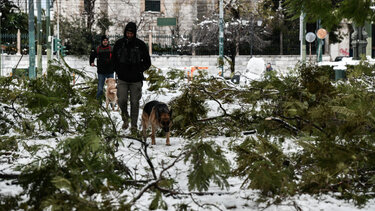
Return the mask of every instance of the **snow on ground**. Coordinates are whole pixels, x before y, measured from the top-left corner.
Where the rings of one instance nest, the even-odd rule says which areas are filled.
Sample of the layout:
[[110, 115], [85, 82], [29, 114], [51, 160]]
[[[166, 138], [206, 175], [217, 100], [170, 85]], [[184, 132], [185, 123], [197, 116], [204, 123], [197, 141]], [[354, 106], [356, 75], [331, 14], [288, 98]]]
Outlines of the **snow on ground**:
[[[188, 194], [177, 197], [162, 197], [168, 205], [168, 210], [177, 210], [172, 204], [187, 204], [191, 210], [237, 210], [235, 211], [250, 210], [282, 211], [297, 210], [299, 209], [311, 211], [336, 211], [375, 210], [375, 199], [371, 200], [366, 206], [360, 209], [354, 206], [354, 203], [336, 199], [328, 194], [316, 196], [305, 195], [298, 195], [287, 199], [278, 205], [270, 205], [265, 202], [260, 201], [259, 191], [243, 188], [241, 187], [243, 179], [236, 177], [231, 177], [228, 181], [230, 185], [229, 189], [221, 190], [216, 184], [211, 184], [208, 192], [213, 193], [204, 195]], [[179, 137], [171, 137], [171, 146], [165, 146], [165, 137], [156, 137], [156, 146], [150, 146], [148, 151], [156, 170], [157, 174], [180, 153], [184, 146], [188, 141]], [[138, 150], [141, 146], [140, 142], [130, 139], [124, 139], [115, 155], [135, 172], [134, 179], [147, 178], [152, 176], [150, 172], [145, 171], [144, 167], [148, 167], [146, 161], [140, 154]], [[184, 193], [188, 193], [187, 172], [189, 165], [181, 161], [165, 173], [175, 179], [177, 183], [174, 188]], [[30, 155], [20, 143], [18, 154], [21, 156], [18, 160], [6, 162], [1, 161], [0, 172], [7, 173], [15, 172], [14, 167], [19, 164], [30, 163], [35, 156], [45, 156], [48, 151], [42, 151], [34, 156]], [[141, 106], [151, 100], [156, 100], [168, 103], [173, 98], [179, 95], [179, 92], [165, 92], [165, 94], [158, 94], [154, 92], [147, 91], [148, 85], [144, 82], [143, 91], [143, 95], [141, 101]], [[225, 154], [231, 165], [235, 167], [235, 157], [234, 153], [230, 151], [228, 145], [233, 140], [229, 137], [210, 137], [203, 141], [213, 141], [223, 148]], [[0, 181], [0, 194], [9, 195], [16, 195], [22, 191], [21, 187], [12, 183], [12, 181]], [[139, 200], [134, 208], [141, 210], [147, 210], [155, 194], [145, 193]], [[49, 140], [34, 140], [28, 141], [27, 145], [32, 145], [50, 143], [51, 147], [56, 147], [57, 139], [51, 139]], [[209, 115], [216, 116], [219, 111], [218, 106], [214, 101], [208, 101], [207, 105], [211, 108]], [[118, 123], [118, 130], [121, 130], [121, 120], [119, 112], [111, 111], [112, 118]], [[292, 151], [296, 150], [292, 140], [287, 140], [284, 144], [286, 151]], [[133, 196], [139, 193], [139, 190], [132, 189], [125, 193], [119, 194]], [[100, 201], [100, 196], [96, 199]], [[237, 142], [242, 141], [238, 138]], [[259, 73], [256, 77], [260, 77]]]

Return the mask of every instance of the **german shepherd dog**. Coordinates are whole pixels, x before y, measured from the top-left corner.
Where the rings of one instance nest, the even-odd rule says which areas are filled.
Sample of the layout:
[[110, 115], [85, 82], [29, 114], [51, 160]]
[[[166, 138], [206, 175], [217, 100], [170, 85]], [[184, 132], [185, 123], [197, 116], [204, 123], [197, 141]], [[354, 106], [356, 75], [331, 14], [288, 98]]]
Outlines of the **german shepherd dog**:
[[147, 139], [146, 131], [150, 123], [152, 128], [151, 140], [152, 140], [151, 144], [155, 146], [155, 135], [156, 129], [160, 128], [164, 129], [163, 130], [166, 134], [166, 145], [170, 147], [170, 128], [172, 124], [171, 118], [172, 116], [172, 110], [169, 110], [167, 105], [164, 103], [156, 101], [149, 101], [144, 107], [142, 116], [143, 138], [145, 142]]

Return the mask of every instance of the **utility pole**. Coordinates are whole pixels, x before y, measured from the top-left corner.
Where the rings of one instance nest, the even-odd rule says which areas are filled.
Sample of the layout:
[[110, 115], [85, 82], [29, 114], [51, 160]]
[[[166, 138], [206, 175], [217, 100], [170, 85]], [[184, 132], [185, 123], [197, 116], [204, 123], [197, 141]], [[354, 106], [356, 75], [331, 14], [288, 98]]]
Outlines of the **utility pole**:
[[1, 24], [2, 12], [0, 12], [0, 78], [2, 74], [2, 42], [1, 38], [2, 40], [1, 29]]
[[47, 47], [47, 68], [48, 70], [49, 63], [52, 58], [51, 57], [51, 40], [52, 40], [50, 36], [51, 36], [50, 18], [50, 0], [46, 0], [46, 29]]
[[17, 31], [17, 54], [15, 55], [21, 55], [21, 32], [19, 28]]
[[300, 49], [301, 61], [304, 65], [306, 61], [306, 50], [305, 33], [306, 30], [305, 26], [305, 22], [304, 17], [305, 19], [305, 13], [302, 12], [300, 16]]
[[221, 75], [223, 78], [224, 74], [224, 17], [223, 4], [223, 0], [220, 0], [219, 9], [219, 57], [220, 65], [219, 63], [221, 70]]
[[[60, 14], [59, 7], [60, 9], [59, 0], [56, 0], [56, 4], [57, 18], [57, 31], [56, 29], [57, 33], [56, 31], [57, 35], [56, 36], [57, 40], [60, 40], [59, 31], [59, 26]], [[60, 56], [60, 50], [58, 49], [53, 49], [56, 50], [56, 56], [59, 60]]]
[[250, 58], [254, 57], [253, 56], [253, 44], [254, 28], [254, 17], [252, 17], [252, 19], [250, 23], [251, 30], [249, 31], [251, 31], [250, 34]]
[[42, 30], [41, 13], [41, 0], [36, 0], [37, 6], [37, 75], [42, 75], [42, 38]]
[[[277, 8], [279, 21], [281, 23], [278, 23], [284, 25], [284, 18], [282, 5], [282, 1], [280, 0], [279, 3], [278, 10]], [[280, 27], [280, 38], [279, 36], [280, 44], [280, 55], [283, 55], [283, 32], [282, 28], [284, 27]]]
[[36, 78], [35, 67], [35, 39], [34, 20], [34, 0], [29, 0], [29, 11], [28, 20], [29, 38], [29, 77], [30, 79], [34, 79]]
[[[317, 62], [321, 62], [322, 60], [322, 56], [323, 50], [322, 48], [324, 40], [320, 39], [317, 35], [317, 46], [318, 44], [317, 53]], [[318, 31], [321, 27], [321, 20], [318, 20], [317, 23], [317, 27], [316, 31]]]

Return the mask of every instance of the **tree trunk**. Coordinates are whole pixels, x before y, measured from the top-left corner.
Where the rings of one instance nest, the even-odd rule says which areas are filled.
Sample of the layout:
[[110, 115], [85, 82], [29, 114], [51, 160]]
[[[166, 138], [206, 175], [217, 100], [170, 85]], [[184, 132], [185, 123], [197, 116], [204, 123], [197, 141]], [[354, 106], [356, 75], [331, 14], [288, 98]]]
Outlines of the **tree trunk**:
[[280, 55], [283, 55], [283, 33], [281, 29], [280, 32]]
[[231, 57], [231, 61], [232, 59], [231, 63], [232, 62], [230, 66], [231, 66], [231, 73], [234, 73], [235, 71], [235, 60], [236, 54], [232, 54]]
[[240, 48], [239, 50], [240, 43], [240, 39], [238, 34], [237, 33], [236, 40], [236, 54], [234, 54], [238, 56], [239, 54]]

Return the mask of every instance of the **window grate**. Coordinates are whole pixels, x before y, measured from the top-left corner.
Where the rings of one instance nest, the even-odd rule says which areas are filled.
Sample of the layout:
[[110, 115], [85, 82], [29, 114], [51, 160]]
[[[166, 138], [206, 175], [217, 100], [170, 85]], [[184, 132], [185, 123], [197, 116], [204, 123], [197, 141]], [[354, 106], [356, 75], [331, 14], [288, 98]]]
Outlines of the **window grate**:
[[145, 11], [153, 11], [160, 12], [160, 0], [145, 0]]

